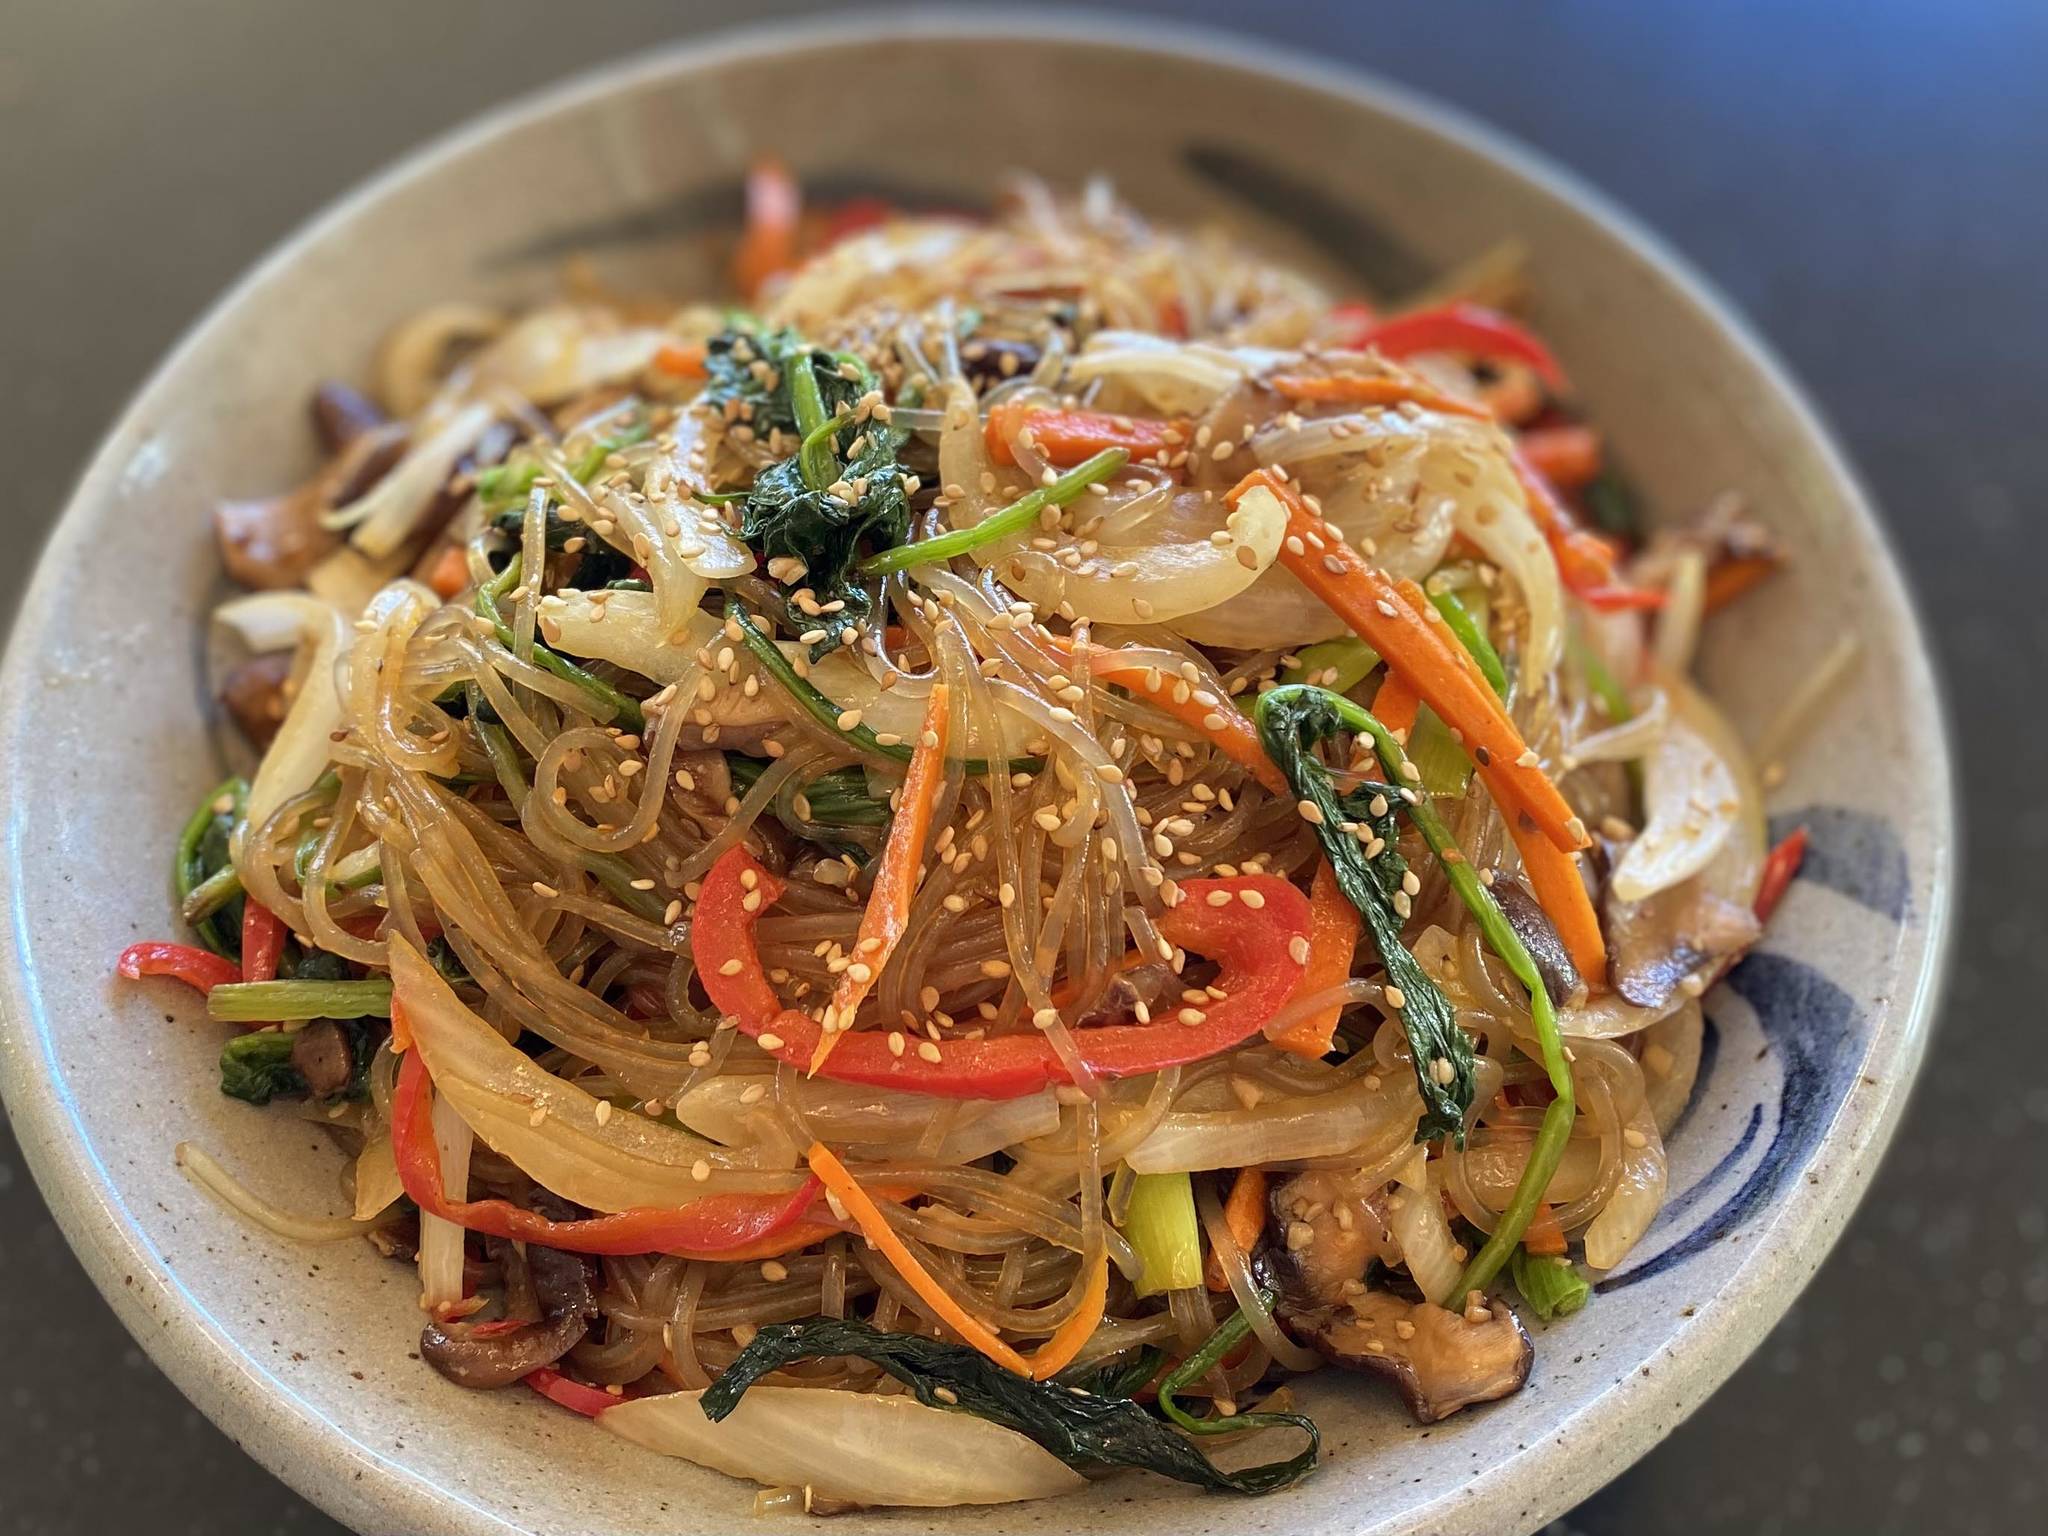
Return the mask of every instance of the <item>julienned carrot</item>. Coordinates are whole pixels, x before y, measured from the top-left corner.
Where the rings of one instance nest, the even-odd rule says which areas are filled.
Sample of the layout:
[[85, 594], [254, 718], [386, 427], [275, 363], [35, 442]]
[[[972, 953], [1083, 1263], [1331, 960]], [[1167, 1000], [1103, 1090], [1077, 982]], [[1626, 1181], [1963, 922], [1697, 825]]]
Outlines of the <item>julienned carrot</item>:
[[[1532, 893], [1559, 933], [1560, 940], [1588, 988], [1597, 992], [1606, 987], [1607, 957], [1599, 922], [1580, 870], [1577, 854], [1557, 848], [1534, 827], [1522, 824], [1519, 818], [1507, 817], [1508, 830], [1518, 850]], [[1448, 633], [1449, 627], [1412, 582], [1404, 581], [1399, 589], [1410, 604], [1420, 604], [1429, 621], [1443, 623], [1454, 653], [1482, 684], [1485, 680], [1476, 658]], [[1393, 728], [1375, 704], [1374, 713]]]
[[1121, 660], [1116, 649], [1092, 645], [1077, 646], [1061, 637], [1055, 642], [1082, 662], [1096, 679], [1123, 686], [1144, 702], [1201, 732], [1219, 751], [1257, 777], [1262, 784], [1276, 792], [1285, 791], [1286, 779], [1265, 753], [1253, 724], [1231, 701], [1166, 672], [1151, 663]]
[[[1225, 1226], [1241, 1251], [1250, 1252], [1263, 1229], [1269, 1178], [1263, 1168], [1249, 1167], [1239, 1170], [1224, 1204], [1223, 1214]], [[1212, 1253], [1205, 1270], [1205, 1283], [1208, 1290], [1221, 1293], [1230, 1288], [1219, 1261]]]
[[1037, 407], [1021, 402], [1001, 402], [991, 408], [984, 435], [991, 458], [1002, 464], [1016, 463], [1013, 442], [1028, 430], [1032, 446], [1050, 463], [1062, 469], [1077, 465], [1105, 449], [1123, 448], [1132, 459], [1163, 464], [1186, 439], [1186, 424], [1098, 412]]
[[1494, 413], [1483, 403], [1453, 396], [1419, 380], [1390, 375], [1368, 376], [1349, 374], [1317, 377], [1280, 374], [1265, 381], [1275, 391], [1288, 399], [1308, 403], [1347, 404], [1390, 406], [1408, 403], [1442, 413], [1491, 421]]
[[932, 684], [919, 734], [859, 928], [854, 958], [841, 975], [809, 1065], [809, 1072], [815, 1075], [845, 1031], [851, 1029], [861, 1003], [903, 936], [923, 863], [931, 823], [944, 782], [946, 751], [950, 725], [948, 684]]
[[1546, 1202], [1538, 1205], [1522, 1236], [1522, 1245], [1530, 1254], [1541, 1257], [1559, 1257], [1568, 1253], [1566, 1238], [1553, 1207]]
[[734, 286], [751, 299], [772, 278], [789, 270], [795, 265], [797, 232], [801, 207], [800, 190], [784, 163], [771, 155], [757, 160], [749, 170], [745, 187], [746, 221], [744, 233], [733, 257]]
[[1421, 708], [1421, 699], [1405, 674], [1390, 670], [1376, 691], [1371, 708], [1372, 712], [1404, 745], [1409, 742]]
[[429, 569], [426, 583], [442, 599], [454, 599], [469, 585], [469, 571], [465, 550], [461, 545], [450, 544], [443, 548]]
[[1096, 1261], [1078, 1308], [1028, 1359], [1030, 1374], [1035, 1380], [1047, 1380], [1071, 1364], [1100, 1324], [1105, 1311], [1108, 1281], [1108, 1259], [1106, 1253]]
[[806, 1155], [812, 1172], [859, 1226], [865, 1239], [892, 1265], [911, 1288], [962, 1339], [998, 1363], [1022, 1376], [1031, 1376], [1030, 1364], [1016, 1351], [958, 1305], [921, 1264], [878, 1207], [825, 1144], [813, 1142]]
[[1281, 562], [1384, 658], [1391, 670], [1407, 675], [1420, 697], [1458, 735], [1511, 826], [1524, 816], [1562, 850], [1572, 851], [1590, 844], [1583, 823], [1548, 777], [1477, 670], [1460, 661], [1462, 647], [1415, 611], [1385, 574], [1365, 563], [1335, 528], [1311, 510], [1294, 486], [1263, 468], [1245, 477], [1226, 498], [1232, 506], [1250, 489], [1261, 486], [1280, 500], [1288, 515], [1288, 532], [1281, 549]]
[[[1336, 987], [1348, 980], [1361, 929], [1360, 913], [1338, 886], [1329, 861], [1319, 860], [1310, 888], [1309, 957], [1295, 995], [1301, 998]], [[1318, 1060], [1332, 1049], [1336, 1026], [1345, 1008], [1341, 1000], [1291, 1024], [1284, 1032], [1268, 1038], [1275, 1048]]]
[[1518, 445], [1531, 466], [1552, 486], [1569, 490], [1584, 486], [1598, 477], [1602, 467], [1602, 443], [1598, 431], [1581, 423], [1537, 428], [1520, 434]]
[[706, 349], [702, 344], [664, 343], [655, 354], [654, 365], [657, 370], [676, 377], [698, 379], [707, 378], [706, 361]]
[[1778, 560], [1766, 555], [1747, 555], [1728, 558], [1718, 562], [1708, 571], [1704, 594], [1704, 610], [1709, 614], [1720, 611], [1750, 590], [1777, 569]]

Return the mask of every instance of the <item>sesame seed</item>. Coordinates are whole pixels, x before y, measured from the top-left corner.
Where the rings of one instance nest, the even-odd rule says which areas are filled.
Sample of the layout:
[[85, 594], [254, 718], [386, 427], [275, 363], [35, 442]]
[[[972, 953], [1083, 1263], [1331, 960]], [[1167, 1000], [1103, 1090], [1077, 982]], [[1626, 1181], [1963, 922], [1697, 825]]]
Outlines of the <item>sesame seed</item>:
[[560, 894], [559, 890], [552, 886], [543, 882], [537, 881], [532, 883], [533, 892], [545, 898], [557, 898]]
[[1297, 934], [1289, 940], [1289, 956], [1297, 964], [1306, 964], [1310, 954], [1309, 942], [1304, 935]]
[[1386, 1000], [1391, 1007], [1396, 1010], [1404, 1009], [1407, 1001], [1404, 992], [1399, 986], [1390, 984], [1385, 989]]
[[779, 1283], [789, 1278], [789, 1271], [786, 1265], [777, 1260], [769, 1259], [760, 1264], [760, 1272], [763, 1279], [771, 1283]]
[[1631, 1126], [1623, 1129], [1623, 1140], [1630, 1147], [1634, 1149], [1641, 1149], [1648, 1146], [1648, 1138], [1643, 1131]]
[[757, 1037], [757, 1042], [764, 1050], [772, 1052], [782, 1049], [784, 1042], [781, 1036], [773, 1033], [764, 1033]]
[[696, 1182], [705, 1182], [710, 1178], [711, 1168], [707, 1160], [699, 1159], [692, 1164], [691, 1175]]
[[928, 1040], [919, 1044], [917, 1053], [921, 1059], [929, 1063], [936, 1064], [941, 1061], [941, 1052], [938, 1045]]
[[1303, 819], [1313, 825], [1323, 825], [1325, 820], [1323, 812], [1313, 800], [1303, 799], [1298, 802], [1297, 807], [1298, 812]]
[[1262, 910], [1266, 904], [1266, 898], [1263, 893], [1252, 889], [1247, 889], [1238, 893], [1238, 899], [1247, 907], [1253, 910]]

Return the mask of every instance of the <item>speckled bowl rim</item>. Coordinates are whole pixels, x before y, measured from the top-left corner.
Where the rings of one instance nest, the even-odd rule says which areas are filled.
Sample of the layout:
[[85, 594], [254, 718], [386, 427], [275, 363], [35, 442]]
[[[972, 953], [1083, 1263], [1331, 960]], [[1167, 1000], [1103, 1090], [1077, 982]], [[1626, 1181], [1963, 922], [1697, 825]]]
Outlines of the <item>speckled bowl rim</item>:
[[[118, 1183], [84, 1137], [70, 1095], [54, 1075], [46, 1012], [24, 967], [27, 913], [9, 880], [7, 924], [0, 928], [0, 1091], [31, 1169], [66, 1237], [124, 1324], [182, 1392], [271, 1472], [336, 1517], [367, 1528], [499, 1532], [517, 1523], [424, 1479], [392, 1455], [333, 1437], [334, 1425], [248, 1359], [232, 1334], [181, 1289], [124, 1205]], [[1896, 1000], [1871, 1056], [1882, 1075], [1832, 1137], [1825, 1174], [1793, 1186], [1781, 1201], [1782, 1219], [1749, 1251], [1716, 1298], [1712, 1326], [1681, 1327], [1649, 1367], [1611, 1386], [1575, 1416], [1573, 1436], [1550, 1442], [1533, 1488], [1526, 1459], [1515, 1458], [1511, 1483], [1492, 1466], [1412, 1512], [1415, 1530], [1534, 1530], [1621, 1472], [1722, 1383], [1784, 1313], [1837, 1239], [1895, 1131], [1926, 1050], [1950, 949], [1956, 820], [1945, 701], [1938, 731], [1922, 738], [1921, 782], [1929, 787], [1940, 859], [1928, 895], [1919, 953], [1901, 961], [1910, 994]], [[1239, 36], [1183, 25], [1169, 45], [1139, 18], [1048, 10], [1022, 22], [914, 7], [880, 17], [909, 36], [1110, 43], [1183, 62], [1226, 64], [1396, 116], [1496, 164], [1586, 214], [1720, 331], [1775, 388], [1786, 414], [1814, 450], [1860, 538], [1880, 553], [1880, 596], [1909, 640], [1901, 697], [1944, 700], [1898, 560], [1865, 492], [1800, 387], [1730, 305], [1657, 237], [1581, 180], [1474, 118], [1374, 77]], [[315, 215], [246, 274], [195, 323], [131, 400], [89, 463], [48, 541], [15, 622], [13, 638], [36, 633], [64, 599], [52, 556], [90, 537], [88, 510], [126, 461], [155, 400], [222, 317], [289, 273], [307, 249], [407, 183], [521, 125], [672, 73], [873, 34], [876, 12], [764, 23], [655, 49], [586, 72], [473, 119], [407, 155]], [[29, 646], [11, 644], [0, 670], [0, 777], [21, 751], [33, 692]], [[23, 838], [15, 804], [0, 845], [9, 875], [19, 874]], [[176, 1298], [172, 1310], [151, 1305], [150, 1294]]]

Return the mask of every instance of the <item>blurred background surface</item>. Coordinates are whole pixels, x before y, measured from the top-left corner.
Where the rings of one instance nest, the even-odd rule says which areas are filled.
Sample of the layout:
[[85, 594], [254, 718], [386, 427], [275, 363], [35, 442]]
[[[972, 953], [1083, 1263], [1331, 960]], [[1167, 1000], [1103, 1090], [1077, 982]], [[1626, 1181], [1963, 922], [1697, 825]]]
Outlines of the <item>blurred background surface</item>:
[[[1552, 1529], [1590, 1536], [1709, 1532], [2011, 1532], [2042, 1528], [2048, 1429], [2048, 1067], [2037, 1037], [2048, 987], [2043, 861], [2048, 852], [2048, 728], [2040, 711], [2048, 626], [2039, 594], [2048, 523], [2048, 194], [2048, 7], [2039, 0], [1723, 0], [1711, 6], [1620, 0], [1408, 0], [1237, 3], [1128, 4], [1164, 36], [1186, 21], [1236, 28], [1433, 93], [1523, 138], [1625, 204], [1701, 268], [1751, 317], [1809, 387], [1872, 486], [1919, 594], [1948, 684], [1969, 842], [1952, 983], [1927, 1070], [1885, 1169], [1828, 1266], [1747, 1366], [1663, 1447]], [[810, 4], [375, 0], [340, 6], [209, 0], [170, 4], [4, 0], [0, 24], [0, 433], [8, 486], [0, 501], [0, 615], [8, 614], [44, 531], [111, 415], [190, 320], [253, 260], [332, 197], [432, 133], [572, 70], [712, 28], [829, 8]], [[338, 1531], [189, 1408], [115, 1323], [69, 1254], [0, 1125], [0, 1491], [0, 1533]], [[280, 430], [295, 430], [298, 402], [280, 402]]]

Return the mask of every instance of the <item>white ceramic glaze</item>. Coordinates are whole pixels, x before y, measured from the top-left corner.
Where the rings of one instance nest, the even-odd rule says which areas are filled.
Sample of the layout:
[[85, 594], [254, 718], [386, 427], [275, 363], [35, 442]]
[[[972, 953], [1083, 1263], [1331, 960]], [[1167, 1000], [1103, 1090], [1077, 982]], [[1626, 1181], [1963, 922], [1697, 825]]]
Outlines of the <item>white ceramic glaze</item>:
[[[1133, 1475], [1040, 1507], [842, 1518], [834, 1531], [1122, 1529], [1189, 1536], [1225, 1524], [1305, 1533], [1498, 1532], [1533, 1529], [1641, 1455], [1734, 1369], [1813, 1273], [1867, 1182], [1926, 1044], [1951, 880], [1949, 776], [1920, 632], [1866, 500], [1797, 391], [1736, 318], [1635, 225], [1574, 182], [1488, 132], [1393, 89], [1223, 37], [1176, 44], [1105, 22], [1001, 23], [915, 13], [889, 20], [758, 31], [633, 60], [497, 114], [414, 156], [338, 205], [261, 265], [195, 328], [108, 434], [45, 552], [6, 658], [0, 708], [7, 925], [0, 937], [0, 1079], [32, 1168], [86, 1267], [156, 1362], [253, 1454], [326, 1509], [367, 1531], [710, 1532], [737, 1528], [753, 1490], [622, 1444], [526, 1393], [465, 1393], [417, 1363], [416, 1280], [362, 1246], [293, 1248], [222, 1214], [173, 1170], [172, 1144], [190, 1136], [288, 1203], [334, 1209], [338, 1158], [313, 1128], [214, 1092], [218, 1030], [176, 989], [117, 985], [110, 964], [123, 944], [175, 931], [164, 868], [180, 819], [218, 773], [200, 668], [202, 617], [221, 587], [206, 520], [213, 499], [293, 484], [311, 457], [300, 406], [318, 378], [356, 375], [386, 324], [431, 300], [543, 294], [565, 249], [594, 244], [605, 269], [671, 292], [709, 291], [740, 168], [756, 149], [780, 149], [809, 180], [875, 178], [901, 197], [977, 201], [1020, 159], [1059, 182], [1104, 169], [1162, 219], [1222, 218], [1341, 281], [1343, 255], [1384, 276], [1445, 266], [1516, 233], [1532, 251], [1537, 319], [1660, 515], [1737, 488], [1792, 549], [1793, 567], [1712, 632], [1704, 672], [1739, 722], [1756, 729], [1790, 680], [1844, 629], [1861, 636], [1865, 660], [1773, 797], [1773, 811], [1814, 824], [1815, 853], [1758, 955], [1711, 1002], [1720, 1051], [1673, 1149], [1673, 1205], [1592, 1307], [1539, 1336], [1534, 1378], [1518, 1397], [1421, 1432], [1371, 1383], [1326, 1373], [1301, 1393], [1326, 1428], [1327, 1464], [1314, 1479], [1252, 1507]], [[830, 52], [835, 79], [858, 79], [862, 142], [848, 142], [840, 92], [811, 90]]]

